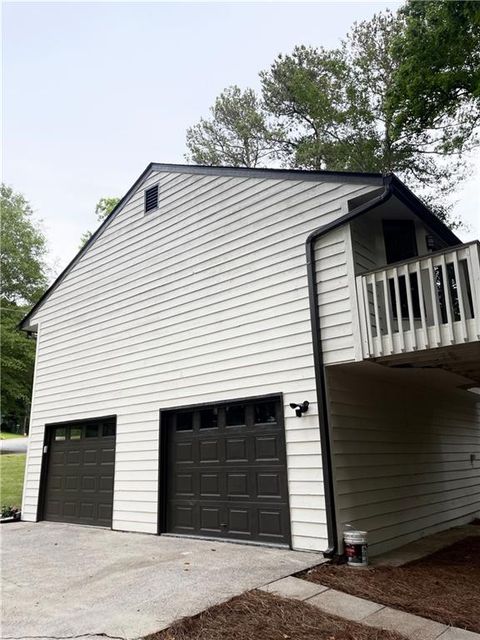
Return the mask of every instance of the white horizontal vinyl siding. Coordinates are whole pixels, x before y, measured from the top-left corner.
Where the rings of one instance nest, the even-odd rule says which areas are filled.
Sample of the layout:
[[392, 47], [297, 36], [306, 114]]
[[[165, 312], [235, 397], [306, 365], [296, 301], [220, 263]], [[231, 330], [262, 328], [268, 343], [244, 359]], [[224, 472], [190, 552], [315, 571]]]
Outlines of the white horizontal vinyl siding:
[[[326, 525], [306, 274], [305, 239], [314, 228], [340, 217], [345, 201], [365, 186], [253, 178], [154, 173], [130, 199], [37, 312], [35, 319], [41, 327], [32, 415], [30, 456], [26, 474], [24, 519], [35, 520], [44, 427], [46, 423], [115, 414], [117, 419], [113, 528], [155, 533], [157, 528], [158, 470], [158, 411], [170, 407], [274, 393], [284, 393], [288, 475], [294, 548], [320, 550], [326, 546]], [[143, 189], [159, 183], [159, 209], [144, 215]], [[308, 399], [311, 403], [309, 413], [298, 420], [288, 405]]]
[[324, 363], [328, 365], [354, 361], [356, 356], [356, 345], [359, 341], [358, 324], [358, 315], [356, 309], [356, 302], [350, 234], [350, 226], [346, 224], [320, 237], [315, 244], [315, 260], [318, 310]]
[[[328, 378], [334, 458], [336, 503], [340, 536], [346, 523], [368, 531], [370, 551], [374, 554], [383, 552], [439, 530], [467, 522], [480, 513], [480, 399], [464, 390], [429, 387], [419, 383], [414, 373], [405, 371], [397, 376], [387, 369], [381, 376], [373, 376], [360, 364], [357, 375], [341, 367], [328, 369]], [[470, 454], [476, 454], [476, 460], [471, 461]]]
[[[362, 217], [322, 235], [315, 241], [315, 273], [317, 288], [317, 300], [324, 365], [347, 363], [362, 359], [359, 324], [355, 284], [355, 271], [356, 267], [354, 249], [358, 243], [355, 233], [357, 228], [361, 228]], [[376, 187], [364, 186], [343, 201], [341, 214], [345, 215], [349, 210], [348, 200], [355, 196], [365, 196]]]
[[383, 240], [383, 232], [380, 218], [368, 214], [355, 220], [351, 224], [353, 255], [355, 266], [355, 275], [370, 271], [375, 269], [379, 266], [385, 264], [385, 250], [381, 251]]

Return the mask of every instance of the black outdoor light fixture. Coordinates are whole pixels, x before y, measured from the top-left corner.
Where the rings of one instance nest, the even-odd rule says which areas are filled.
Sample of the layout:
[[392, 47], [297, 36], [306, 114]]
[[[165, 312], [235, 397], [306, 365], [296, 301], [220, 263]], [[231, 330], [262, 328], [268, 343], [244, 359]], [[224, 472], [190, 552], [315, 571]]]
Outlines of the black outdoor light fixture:
[[308, 411], [309, 403], [308, 401], [304, 401], [302, 404], [290, 403], [290, 407], [295, 410], [296, 416], [298, 417], [302, 417], [302, 414]]

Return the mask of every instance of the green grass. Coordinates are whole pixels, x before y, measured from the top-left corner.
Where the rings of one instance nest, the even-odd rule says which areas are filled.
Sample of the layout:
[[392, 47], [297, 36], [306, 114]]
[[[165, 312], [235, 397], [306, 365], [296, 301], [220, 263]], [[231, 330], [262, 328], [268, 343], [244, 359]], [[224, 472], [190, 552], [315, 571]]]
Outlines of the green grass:
[[9, 439], [25, 437], [21, 434], [16, 434], [8, 432], [0, 432], [0, 440], [4, 440]]
[[5, 454], [0, 456], [0, 506], [14, 506], [21, 507], [24, 473], [26, 458], [26, 454]]

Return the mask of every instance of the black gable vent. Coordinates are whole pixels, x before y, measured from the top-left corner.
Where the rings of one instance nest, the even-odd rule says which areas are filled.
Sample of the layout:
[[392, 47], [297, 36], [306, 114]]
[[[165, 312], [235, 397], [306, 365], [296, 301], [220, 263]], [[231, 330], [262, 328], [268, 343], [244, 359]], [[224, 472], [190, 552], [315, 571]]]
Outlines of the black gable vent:
[[147, 212], [157, 208], [158, 204], [158, 184], [145, 191], [145, 211]]

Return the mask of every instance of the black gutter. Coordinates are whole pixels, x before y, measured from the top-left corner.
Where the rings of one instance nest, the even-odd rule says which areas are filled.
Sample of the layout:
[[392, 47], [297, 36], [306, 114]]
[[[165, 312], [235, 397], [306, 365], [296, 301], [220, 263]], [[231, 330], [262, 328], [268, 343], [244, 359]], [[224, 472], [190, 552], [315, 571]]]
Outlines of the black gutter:
[[336, 220], [313, 231], [306, 240], [307, 275], [308, 280], [310, 313], [317, 396], [323, 475], [327, 516], [328, 546], [323, 555], [331, 556], [337, 552], [338, 531], [335, 504], [335, 495], [333, 481], [333, 470], [329, 415], [327, 404], [327, 393], [320, 324], [318, 309], [318, 291], [315, 266], [315, 242], [322, 236], [385, 203], [393, 196], [397, 198], [429, 226], [450, 246], [461, 244], [461, 240], [434, 214], [394, 175], [390, 174], [383, 178], [384, 191], [378, 196], [354, 209]]
[[308, 281], [310, 313], [317, 398], [324, 487], [327, 518], [328, 548], [323, 552], [326, 557], [331, 557], [336, 553], [337, 549], [338, 532], [336, 514], [331, 441], [330, 432], [329, 414], [327, 404], [327, 391], [318, 305], [318, 290], [315, 265], [315, 243], [320, 237], [384, 203], [393, 195], [392, 182], [392, 176], [386, 176], [384, 180], [385, 189], [382, 194], [365, 203], [338, 219], [313, 231], [306, 240], [307, 275]]

